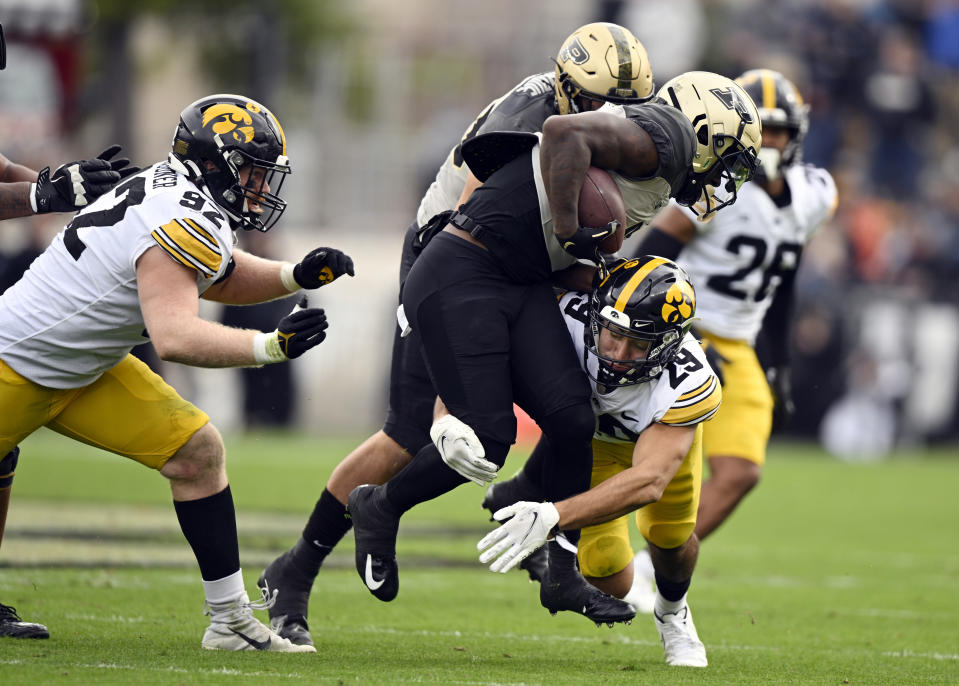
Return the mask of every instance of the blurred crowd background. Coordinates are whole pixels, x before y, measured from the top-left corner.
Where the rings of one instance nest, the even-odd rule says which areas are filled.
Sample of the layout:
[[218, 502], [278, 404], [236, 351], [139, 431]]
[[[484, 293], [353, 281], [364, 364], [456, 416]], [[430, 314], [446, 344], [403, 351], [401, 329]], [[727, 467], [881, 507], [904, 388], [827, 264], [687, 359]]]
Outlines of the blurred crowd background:
[[[36, 168], [92, 155], [115, 141], [141, 166], [165, 157], [179, 110], [198, 97], [215, 92], [242, 92], [271, 106], [287, 130], [294, 173], [284, 190], [291, 207], [276, 230], [243, 242], [253, 252], [293, 260], [315, 245], [337, 246], [356, 258], [357, 278], [325, 288], [314, 297], [331, 315], [330, 338], [313, 354], [278, 369], [194, 372], [164, 364], [162, 372], [225, 426], [290, 425], [331, 434], [377, 429], [383, 420], [401, 238], [435, 170], [481, 108], [530, 73], [552, 69], [552, 58], [567, 35], [587, 21], [614, 21], [628, 27], [646, 46], [658, 84], [687, 69], [706, 69], [734, 77], [748, 68], [773, 67], [793, 79], [812, 107], [804, 159], [832, 171], [840, 190], [838, 213], [813, 238], [803, 257], [792, 345], [796, 414], [779, 435], [818, 440], [840, 457], [871, 460], [897, 448], [959, 439], [959, 2], [955, 0], [410, 0], [230, 0], [0, 0], [0, 19], [8, 40], [8, 66], [0, 75], [0, 153]], [[46, 216], [0, 226], [0, 290], [16, 277], [61, 226], [63, 218]], [[207, 310], [209, 317], [271, 329], [286, 302], [252, 312]]]

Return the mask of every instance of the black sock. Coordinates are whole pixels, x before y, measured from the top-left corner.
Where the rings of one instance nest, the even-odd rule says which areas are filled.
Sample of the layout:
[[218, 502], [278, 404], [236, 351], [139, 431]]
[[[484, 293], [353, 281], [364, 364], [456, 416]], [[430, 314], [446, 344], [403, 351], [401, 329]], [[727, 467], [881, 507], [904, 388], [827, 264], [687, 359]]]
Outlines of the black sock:
[[400, 515], [420, 503], [428, 501], [452, 490], [468, 480], [444, 463], [436, 447], [431, 443], [422, 448], [406, 466], [382, 487], [387, 502], [396, 514]]
[[14, 476], [20, 450], [18, 446], [15, 447], [2, 458], [0, 458], [0, 488], [8, 488], [12, 486]]
[[234, 503], [229, 485], [224, 490], [217, 494], [196, 500], [184, 501], [174, 501], [175, 510], [183, 533], [193, 550], [199, 566], [203, 580], [210, 581], [221, 579], [240, 570], [239, 552]]
[[566, 549], [556, 539], [547, 542], [549, 573], [551, 578], [556, 581], [562, 578], [570, 576], [578, 573], [576, 557], [576, 553]]
[[546, 463], [550, 459], [551, 449], [546, 435], [541, 435], [536, 445], [532, 451], [523, 467], [510, 481], [516, 481], [531, 492], [538, 494], [536, 498], [529, 498], [529, 500], [544, 501], [543, 492], [544, 474], [547, 468]]
[[592, 440], [595, 424], [595, 418], [588, 399], [582, 403], [568, 407], [537, 420], [547, 438], [546, 451], [543, 456], [541, 471], [541, 486], [545, 499], [556, 502], [585, 491], [589, 489], [592, 466]]
[[293, 558], [302, 570], [315, 576], [325, 558], [351, 528], [352, 524], [347, 515], [347, 508], [336, 499], [325, 487], [305, 526], [301, 538], [293, 548]]
[[691, 584], [691, 578], [681, 582], [674, 582], [664, 579], [657, 571], [655, 574], [655, 580], [658, 591], [667, 601], [675, 602], [681, 599], [687, 592]]

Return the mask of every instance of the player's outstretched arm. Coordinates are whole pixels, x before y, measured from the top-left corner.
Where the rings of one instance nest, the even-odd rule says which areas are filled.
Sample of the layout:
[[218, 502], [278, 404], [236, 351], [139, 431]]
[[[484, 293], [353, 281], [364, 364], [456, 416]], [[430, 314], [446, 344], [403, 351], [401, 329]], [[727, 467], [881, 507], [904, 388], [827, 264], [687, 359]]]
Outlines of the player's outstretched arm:
[[39, 171], [35, 183], [31, 187], [32, 193], [31, 200], [32, 206], [36, 213], [61, 212], [75, 212], [84, 208], [101, 195], [109, 191], [121, 180], [140, 171], [138, 167], [132, 166], [128, 158], [114, 158], [122, 150], [120, 145], [111, 145], [92, 160], [79, 160], [61, 165], [52, 173], [49, 166]]
[[560, 513], [560, 528], [573, 529], [609, 521], [659, 500], [666, 487], [676, 474], [692, 444], [696, 430], [696, 426], [672, 426], [655, 422], [641, 433], [634, 447], [632, 466], [608, 479], [590, 490], [557, 503], [557, 508]]
[[277, 330], [267, 333], [229, 327], [199, 318], [198, 295], [195, 272], [173, 261], [159, 248], [149, 248], [136, 263], [140, 304], [147, 330], [160, 358], [194, 366], [209, 367], [251, 366], [284, 361], [297, 357], [323, 341], [328, 324], [323, 309], [298, 307], [278, 323]]
[[102, 152], [94, 160], [83, 160], [63, 165], [51, 174], [48, 166], [39, 172], [14, 162], [0, 154], [0, 220], [48, 212], [72, 212], [82, 208], [113, 187], [118, 181], [138, 171], [138, 167], [131, 166], [128, 158], [111, 159], [120, 151], [120, 146], [114, 144]]
[[295, 264], [262, 258], [240, 250], [235, 250], [233, 256], [235, 267], [229, 277], [209, 288], [203, 295], [203, 299], [235, 305], [243, 305], [263, 302], [286, 296], [300, 289], [314, 289], [330, 283], [345, 274], [353, 276], [355, 272], [352, 259], [341, 251], [333, 248], [323, 247], [312, 250], [299, 263]]
[[14, 162], [0, 154], [0, 220], [28, 216], [34, 214], [30, 199], [31, 184], [37, 180], [37, 171]]

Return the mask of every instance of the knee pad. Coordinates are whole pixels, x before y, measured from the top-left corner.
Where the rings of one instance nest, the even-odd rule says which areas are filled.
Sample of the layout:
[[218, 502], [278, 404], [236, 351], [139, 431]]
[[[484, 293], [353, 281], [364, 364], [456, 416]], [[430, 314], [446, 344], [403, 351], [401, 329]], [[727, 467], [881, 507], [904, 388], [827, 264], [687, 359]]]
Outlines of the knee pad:
[[687, 522], [663, 524], [659, 523], [647, 525], [639, 524], [640, 531], [645, 539], [657, 547], [668, 550], [679, 547], [689, 539], [695, 529], [695, 521]]
[[0, 489], [9, 488], [12, 484], [16, 466], [17, 466], [19, 453], [19, 447], [15, 447], [0, 460]]
[[554, 446], [579, 443], [590, 443], [595, 430], [595, 415], [588, 401], [575, 405], [569, 406], [547, 416], [540, 421], [540, 427]]
[[604, 534], [594, 538], [582, 538], [578, 546], [578, 559], [581, 573], [588, 577], [607, 577], [622, 571], [633, 558], [634, 553], [628, 540], [620, 535]]

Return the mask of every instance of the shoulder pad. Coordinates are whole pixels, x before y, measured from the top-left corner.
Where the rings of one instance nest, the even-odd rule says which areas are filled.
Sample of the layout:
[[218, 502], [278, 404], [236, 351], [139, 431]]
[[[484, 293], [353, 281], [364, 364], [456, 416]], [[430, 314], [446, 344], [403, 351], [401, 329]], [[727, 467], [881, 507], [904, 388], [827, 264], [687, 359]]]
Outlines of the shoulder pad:
[[478, 180], [484, 182], [496, 171], [521, 155], [530, 151], [539, 141], [539, 136], [534, 133], [512, 131], [508, 132], [492, 132], [478, 135], [464, 142], [461, 149], [464, 160]]

